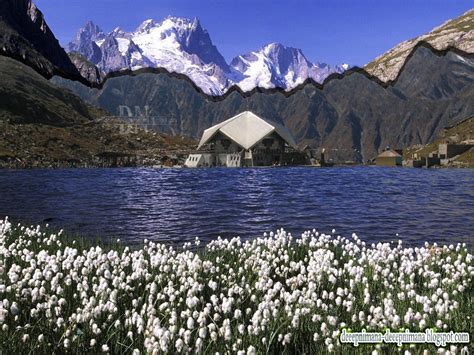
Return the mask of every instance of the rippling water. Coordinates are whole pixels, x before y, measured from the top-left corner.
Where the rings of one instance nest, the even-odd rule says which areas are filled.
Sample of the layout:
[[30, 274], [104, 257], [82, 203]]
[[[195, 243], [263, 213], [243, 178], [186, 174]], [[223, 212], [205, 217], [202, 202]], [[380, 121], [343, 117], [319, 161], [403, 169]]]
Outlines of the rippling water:
[[227, 237], [239, 235], [245, 238], [261, 236], [264, 232], [283, 227], [294, 235], [313, 228], [326, 233], [335, 228], [338, 234], [349, 236], [354, 232], [367, 241], [385, 241], [402, 239], [411, 244], [418, 244], [427, 240], [431, 242], [467, 242], [471, 244], [474, 240], [474, 170], [375, 168], [318, 168], [218, 169], [93, 169], [0, 171], [0, 215], [32, 223], [46, 222], [89, 237], [119, 238], [131, 243], [140, 241], [145, 238], [170, 242], [180, 242], [192, 240], [197, 236], [206, 241], [219, 236]]

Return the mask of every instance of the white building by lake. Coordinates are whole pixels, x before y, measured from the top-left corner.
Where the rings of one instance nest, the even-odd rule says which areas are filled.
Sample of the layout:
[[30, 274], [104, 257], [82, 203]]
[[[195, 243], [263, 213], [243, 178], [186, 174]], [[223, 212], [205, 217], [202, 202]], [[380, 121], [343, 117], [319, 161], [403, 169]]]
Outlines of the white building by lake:
[[185, 167], [214, 167], [218, 166], [233, 167], [242, 167], [288, 165], [304, 164], [305, 155], [299, 151], [298, 147], [293, 137], [287, 128], [280, 124], [260, 117], [249, 111], [245, 111], [205, 130], [195, 153], [190, 155], [185, 162]]

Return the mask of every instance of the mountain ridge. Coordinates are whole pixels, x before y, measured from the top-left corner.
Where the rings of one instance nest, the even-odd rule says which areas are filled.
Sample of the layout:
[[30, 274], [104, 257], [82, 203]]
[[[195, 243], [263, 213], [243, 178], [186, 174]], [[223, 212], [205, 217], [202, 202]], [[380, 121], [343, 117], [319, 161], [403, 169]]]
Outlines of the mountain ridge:
[[[107, 34], [90, 21], [78, 32], [75, 39], [67, 45], [69, 50], [79, 52], [106, 73], [121, 70], [136, 70], [146, 67], [163, 67], [169, 71], [188, 75], [205, 93], [218, 96], [224, 94], [231, 86], [236, 85], [247, 91], [259, 86], [268, 88], [281, 87], [289, 90], [309, 77], [317, 81], [321, 81], [332, 72], [341, 72], [348, 68], [346, 64], [334, 66], [326, 64], [319, 65], [308, 61], [301, 50], [276, 43], [270, 43], [257, 50], [236, 57], [228, 64], [213, 43], [207, 30], [202, 27], [199, 20], [169, 16], [160, 22], [150, 19], [146, 20], [133, 31], [127, 32], [117, 28]], [[113, 61], [105, 63], [97, 52], [97, 48], [103, 56], [113, 57]], [[114, 38], [119, 44], [104, 43], [104, 35], [107, 39]], [[253, 62], [252, 58], [260, 58]]]
[[[31, 52], [29, 56], [21, 49], [13, 52], [4, 45], [0, 47], [0, 55], [4, 55], [20, 61], [34, 68], [45, 77], [49, 79], [53, 75], [59, 75], [67, 79], [76, 80], [90, 87], [95, 87], [99, 88], [103, 86], [102, 79], [105, 75], [93, 69], [90, 63], [84, 62], [83, 58], [75, 57], [65, 59], [66, 69], [51, 68], [49, 64], [49, 59], [45, 58], [25, 39], [18, 34], [15, 38], [15, 42], [25, 43]], [[37, 8], [31, 0], [22, 0], [18, 1], [8, 0], [0, 0], [0, 7], [4, 10], [0, 15], [0, 25], [13, 16], [10, 13], [14, 7], [12, 4], [22, 7], [21, 15], [23, 16], [20, 22], [26, 19], [35, 26], [49, 33], [48, 38], [59, 47], [58, 41], [45, 22], [43, 14]], [[469, 48], [469, 52], [459, 49], [456, 44], [452, 44], [446, 48], [439, 49], [431, 46], [430, 42], [421, 41], [412, 46], [410, 53], [421, 45], [430, 46], [437, 50], [443, 51], [448, 50], [458, 50], [461, 55], [465, 56], [472, 52]], [[364, 68], [376, 81], [388, 83], [393, 82], [396, 78], [384, 81], [366, 66]], [[291, 93], [293, 89], [299, 89], [302, 85], [311, 84], [318, 86], [319, 82], [314, 82], [310, 79], [298, 85], [294, 88], [287, 90]], [[435, 28], [432, 32], [438, 31], [448, 24], [453, 23], [457, 23], [458, 19], [452, 19], [447, 21], [443, 24]], [[468, 14], [468, 26], [474, 27], [469, 16], [474, 15], [474, 10], [469, 10], [462, 17]], [[277, 88], [263, 88], [258, 86], [249, 92], [255, 91], [260, 92], [264, 90], [279, 89]], [[9, 29], [7, 25], [7, 31], [0, 35], [0, 43], [8, 34]], [[105, 33], [96, 28], [96, 35], [105, 36]], [[113, 32], [118, 33], [126, 33], [117, 27]], [[354, 68], [348, 73], [361, 70], [361, 68]], [[224, 94], [213, 93], [213, 96], [219, 97]], [[112, 73], [109, 77], [114, 77], [121, 74]], [[67, 70], [67, 67], [71, 68], [72, 65], [74, 68], [73, 72]], [[408, 54], [401, 66], [402, 68], [409, 56]], [[93, 23], [89, 23], [85, 26], [93, 27]], [[60, 48], [63, 53], [63, 57], [67, 57], [66, 53]], [[228, 90], [232, 91], [236, 89], [230, 86]], [[94, 51], [98, 49], [93, 47], [88, 50]], [[167, 70], [158, 70], [157, 72], [164, 72]], [[73, 58], [76, 63], [71, 63]], [[75, 68], [74, 64], [79, 64]], [[474, 33], [472, 30], [468, 33]], [[127, 74], [131, 71], [125, 71]], [[396, 77], [400, 72], [398, 70]], [[320, 84], [324, 85], [324, 81]]]
[[[168, 122], [171, 131], [196, 137], [204, 129], [243, 110], [250, 110], [264, 117], [270, 117], [288, 127], [301, 144], [307, 144], [316, 149], [323, 147], [332, 152], [345, 151], [344, 159], [361, 162], [373, 157], [381, 147], [388, 145], [396, 147], [429, 142], [441, 128], [474, 113], [474, 64], [473, 55], [450, 45], [440, 50], [425, 42], [419, 42], [412, 49], [397, 76], [391, 81], [384, 82], [361, 68], [350, 70], [343, 74], [332, 74], [321, 84], [310, 79], [289, 91], [279, 88], [257, 88], [247, 93], [236, 86], [224, 95], [218, 96], [205, 94], [187, 75], [172, 73], [162, 68], [115, 72], [102, 83], [100, 91], [86, 88], [100, 85], [88, 82], [86, 87], [78, 83], [86, 80], [71, 82], [54, 77], [53, 82], [71, 89], [85, 101], [114, 113], [121, 104], [130, 107], [151, 107], [154, 117], [174, 119]], [[3, 84], [6, 95], [2, 108], [7, 112], [17, 112], [18, 119], [30, 122], [33, 130], [45, 120], [55, 120], [49, 113], [57, 109], [54, 103], [42, 106], [47, 114], [43, 115], [36, 104], [22, 104], [7, 97], [15, 93], [21, 100], [34, 100], [38, 95], [21, 95], [21, 89], [32, 92], [25, 80], [17, 80], [13, 77], [16, 87]], [[84, 57], [70, 55], [91, 78], [100, 74]], [[123, 48], [123, 43], [112, 37], [108, 40], [117, 53]], [[13, 63], [6, 65], [5, 74], [17, 76], [22, 73], [7, 69], [19, 67]], [[283, 59], [277, 72], [285, 74], [288, 67]], [[53, 88], [51, 83], [48, 90], [62, 95], [64, 89]], [[147, 31], [153, 23], [145, 23], [141, 30]], [[118, 27], [114, 32], [122, 36], [127, 36]], [[69, 117], [70, 112], [62, 110], [64, 117]], [[93, 29], [97, 36], [102, 36], [98, 30]], [[110, 57], [103, 60], [114, 60], [112, 52]], [[30, 18], [26, 12], [21, 16]], [[72, 95], [69, 101], [76, 102]], [[35, 67], [36, 73], [42, 68]], [[190, 60], [199, 59], [191, 56]], [[42, 81], [41, 87], [47, 85]]]
[[[290, 93], [276, 89], [255, 91], [251, 94], [235, 91], [223, 97], [217, 98], [199, 93], [190, 80], [178, 80], [175, 75], [152, 74], [144, 72], [140, 75], [118, 77], [108, 81], [102, 90], [91, 90], [72, 82], [55, 81], [80, 95], [86, 101], [99, 106], [111, 112], [118, 112], [118, 106], [125, 105], [131, 107], [150, 107], [155, 117], [171, 118], [170, 127], [181, 134], [198, 137], [203, 130], [242, 111], [248, 110], [285, 125], [302, 145], [307, 144], [316, 149], [323, 147], [337, 151], [343, 161], [352, 160], [361, 162], [374, 157], [380, 148], [389, 145], [396, 148], [430, 141], [441, 128], [474, 113], [474, 61], [472, 55], [463, 58], [457, 51], [435, 52], [420, 45], [410, 58], [396, 82], [391, 87], [386, 83], [372, 81], [364, 71], [355, 71], [350, 74], [335, 76], [326, 82], [323, 89], [318, 85], [306, 85]], [[346, 155], [345, 159], [341, 155], [343, 150]]]
[[395, 79], [383, 81], [376, 76], [367, 71], [364, 67], [352, 67], [343, 73], [334, 73], [329, 76], [321, 84], [309, 78], [291, 90], [286, 90], [277, 87], [273, 88], [267, 88], [257, 87], [248, 91], [242, 90], [238, 85], [232, 85], [223, 95], [211, 95], [207, 94], [190, 79], [187, 75], [169, 71], [164, 68], [143, 68], [135, 70], [123, 70], [107, 73], [99, 84], [88, 86], [95, 89], [102, 89], [109, 79], [125, 76], [136, 76], [147, 73], [154, 74], [164, 74], [189, 82], [199, 94], [203, 95], [207, 100], [214, 101], [222, 101], [235, 92], [239, 93], [243, 97], [249, 97], [257, 93], [265, 93], [269, 94], [280, 93], [287, 97], [291, 97], [294, 93], [303, 90], [308, 84], [322, 90], [329, 83], [334, 80], [338, 80], [356, 73], [364, 76], [378, 85], [384, 88], [391, 87], [397, 82], [403, 71], [403, 69], [419, 48], [425, 48], [429, 50], [436, 56], [444, 56], [451, 52], [467, 58], [474, 58], [474, 53], [462, 51], [453, 45], [444, 49], [436, 49], [429, 42], [420, 41], [411, 49], [410, 53], [406, 58], [401, 70], [398, 73]]
[[20, 62], [5, 56], [0, 56], [0, 142], [0, 168], [71, 167], [105, 167], [125, 165], [131, 166], [160, 164], [162, 156], [189, 150], [196, 142], [182, 137], [173, 137], [140, 129], [122, 129], [123, 121], [105, 120], [109, 113], [97, 107], [88, 104], [69, 91], [56, 86], [33, 69]]
[[36, 6], [32, 0], [0, 0], [0, 54], [14, 59], [26, 64], [34, 69], [45, 77], [50, 78], [55, 75], [60, 75], [74, 79], [86, 84], [86, 80], [81, 76], [78, 70], [70, 60], [67, 54], [61, 46], [46, 22], [43, 14]]
[[322, 82], [326, 77], [332, 73], [341, 73], [348, 69], [346, 64], [333, 66], [324, 63], [316, 64], [309, 61], [301, 49], [296, 48], [276, 42], [272, 42], [263, 46], [259, 50], [250, 52], [236, 57], [231, 61], [230, 66], [241, 74], [243, 78], [235, 84], [245, 91], [250, 91], [256, 87], [269, 88], [277, 87], [286, 90], [290, 90], [310, 78], [317, 82]]
[[429, 43], [433, 47], [440, 50], [450, 46], [455, 47], [466, 52], [474, 53], [474, 9], [470, 9], [458, 17], [448, 20], [432, 29], [431, 31], [411, 39], [402, 42], [396, 45], [364, 66], [367, 71], [376, 76], [382, 81], [393, 80], [397, 75], [403, 64], [406, 57], [417, 43], [421, 41]]
[[[285, 48], [287, 57], [292, 56], [296, 58], [291, 65], [291, 70], [280, 73], [278, 62], [275, 57], [265, 55], [266, 50], [275, 43], [270, 43], [255, 51], [240, 55], [231, 60], [230, 66], [235, 73], [227, 76], [229, 86], [226, 87], [225, 81], [221, 81], [221, 86], [224, 90], [218, 89], [210, 93], [219, 97], [237, 83], [243, 91], [250, 91], [256, 88], [270, 89], [277, 86], [289, 91], [311, 77], [316, 82], [321, 83], [333, 72], [341, 73], [349, 68], [343, 65], [327, 68], [326, 64], [321, 71], [317, 62], [308, 66], [308, 61], [301, 50], [279, 44], [278, 48]], [[379, 79], [383, 82], [393, 81], [399, 73], [411, 51], [421, 42], [427, 43], [437, 50], [442, 50], [453, 47], [461, 50], [465, 53], [474, 53], [474, 9], [470, 9], [460, 16], [446, 21], [429, 32], [407, 41], [402, 42], [364, 66], [365, 70]], [[198, 84], [208, 95], [210, 92], [204, 86]], [[151, 20], [148, 25], [152, 27], [157, 23]], [[222, 73], [219, 79], [223, 79]]]

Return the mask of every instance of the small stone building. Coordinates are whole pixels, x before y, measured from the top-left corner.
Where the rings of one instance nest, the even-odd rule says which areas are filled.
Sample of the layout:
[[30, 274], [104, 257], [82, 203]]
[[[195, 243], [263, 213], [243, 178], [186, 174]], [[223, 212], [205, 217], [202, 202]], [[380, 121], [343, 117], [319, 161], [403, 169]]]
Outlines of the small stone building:
[[438, 153], [440, 159], [449, 159], [454, 157], [457, 155], [462, 154], [470, 149], [474, 147], [474, 144], [457, 144], [441, 143], [443, 144], [439, 144]]
[[391, 149], [387, 149], [376, 157], [376, 165], [379, 166], [402, 166], [403, 160], [402, 155], [400, 154], [396, 151]]
[[299, 150], [293, 137], [286, 127], [275, 122], [260, 117], [249, 111], [246, 111], [235, 116], [205, 130], [195, 153], [189, 156], [185, 163], [185, 167], [242, 167], [288, 165], [306, 164], [306, 155]]

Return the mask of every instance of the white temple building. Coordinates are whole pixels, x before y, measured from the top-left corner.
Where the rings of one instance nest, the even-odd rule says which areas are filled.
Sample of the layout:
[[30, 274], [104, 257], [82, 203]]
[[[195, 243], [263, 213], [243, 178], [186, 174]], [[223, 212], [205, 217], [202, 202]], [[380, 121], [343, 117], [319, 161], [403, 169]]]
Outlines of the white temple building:
[[299, 150], [293, 137], [287, 128], [280, 124], [260, 117], [249, 111], [245, 111], [235, 116], [205, 130], [195, 153], [190, 155], [185, 162], [185, 167], [216, 167], [220, 166], [233, 167], [272, 166], [281, 165], [292, 165], [304, 163], [304, 155]]

